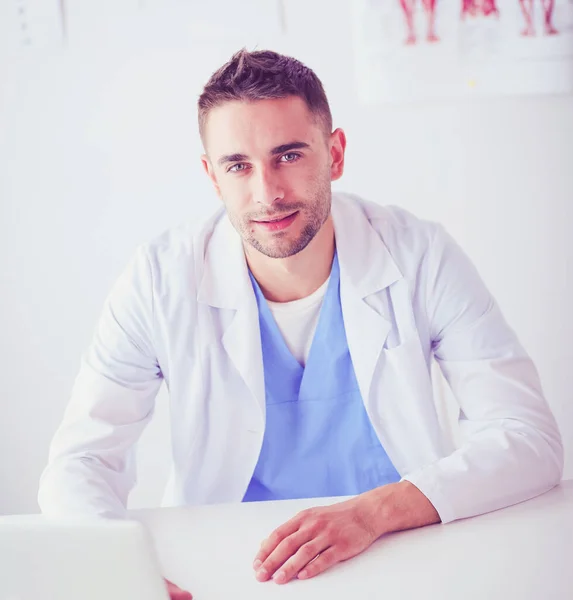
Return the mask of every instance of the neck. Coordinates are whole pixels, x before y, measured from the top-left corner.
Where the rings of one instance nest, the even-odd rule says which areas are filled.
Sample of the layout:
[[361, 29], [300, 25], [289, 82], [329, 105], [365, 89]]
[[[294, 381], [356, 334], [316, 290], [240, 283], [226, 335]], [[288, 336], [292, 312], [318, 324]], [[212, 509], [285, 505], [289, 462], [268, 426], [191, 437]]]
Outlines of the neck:
[[335, 248], [334, 230], [331, 215], [313, 239], [304, 250], [295, 255], [282, 259], [271, 258], [261, 253], [249, 246], [244, 248], [248, 265], [253, 275], [257, 281], [266, 299], [275, 302], [290, 302], [306, 297], [318, 289], [327, 279], [330, 274]]

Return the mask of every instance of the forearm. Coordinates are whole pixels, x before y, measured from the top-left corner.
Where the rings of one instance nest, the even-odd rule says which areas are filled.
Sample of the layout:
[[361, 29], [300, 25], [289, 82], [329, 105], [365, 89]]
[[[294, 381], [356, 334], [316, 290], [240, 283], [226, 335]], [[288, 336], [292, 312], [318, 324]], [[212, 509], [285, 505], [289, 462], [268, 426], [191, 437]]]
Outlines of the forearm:
[[408, 480], [379, 487], [365, 494], [372, 507], [373, 523], [377, 537], [388, 533], [420, 527], [440, 522], [440, 517], [432, 504], [420, 490]]
[[562, 444], [557, 433], [553, 434], [547, 426], [536, 429], [517, 420], [506, 419], [501, 426], [485, 428], [472, 436], [467, 437], [466, 442], [452, 454], [415, 472], [408, 473], [404, 477], [422, 491], [435, 507], [444, 523], [483, 514], [528, 500], [546, 492], [558, 484], [562, 476], [563, 462]]

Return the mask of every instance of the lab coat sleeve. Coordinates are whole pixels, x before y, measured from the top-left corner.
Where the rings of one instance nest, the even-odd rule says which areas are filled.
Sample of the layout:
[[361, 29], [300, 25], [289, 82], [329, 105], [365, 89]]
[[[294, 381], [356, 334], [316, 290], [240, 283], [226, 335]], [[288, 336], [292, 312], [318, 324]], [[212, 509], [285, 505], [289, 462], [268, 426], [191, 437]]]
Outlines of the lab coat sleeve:
[[488, 512], [530, 499], [547, 491], [559, 483], [563, 470], [563, 446], [556, 422], [544, 397], [536, 368], [515, 335], [471, 262], [450, 235], [440, 226], [435, 226], [434, 235], [427, 253], [426, 306], [435, 357], [460, 407], [460, 426], [462, 445], [450, 455], [403, 477], [421, 490], [435, 507], [443, 523]]
[[51, 442], [48, 463], [40, 479], [38, 501], [42, 512], [51, 515], [89, 515], [114, 518], [125, 518], [128, 494], [135, 483], [134, 445], [152, 416], [155, 398], [162, 382], [162, 375], [154, 353], [152, 275], [146, 251], [142, 245], [116, 282], [107, 298], [92, 341], [82, 358], [80, 367], [63, 420]]

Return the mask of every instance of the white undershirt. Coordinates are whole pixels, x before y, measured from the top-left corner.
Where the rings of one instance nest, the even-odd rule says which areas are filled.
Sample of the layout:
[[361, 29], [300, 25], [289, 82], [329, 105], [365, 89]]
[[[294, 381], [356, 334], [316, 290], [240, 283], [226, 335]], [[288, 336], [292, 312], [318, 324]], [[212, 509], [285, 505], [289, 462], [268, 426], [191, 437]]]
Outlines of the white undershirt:
[[304, 298], [290, 302], [283, 303], [267, 301], [268, 305], [287, 346], [296, 360], [304, 367], [306, 363], [312, 342], [318, 321], [320, 311], [330, 278], [328, 278], [323, 285], [310, 295]]

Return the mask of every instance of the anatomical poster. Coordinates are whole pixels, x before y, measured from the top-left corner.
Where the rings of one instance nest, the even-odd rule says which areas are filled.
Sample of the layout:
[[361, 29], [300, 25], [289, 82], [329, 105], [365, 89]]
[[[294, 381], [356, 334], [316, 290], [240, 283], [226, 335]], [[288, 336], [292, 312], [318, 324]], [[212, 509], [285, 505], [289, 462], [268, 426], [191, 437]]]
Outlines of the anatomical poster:
[[525, 94], [561, 94], [573, 92], [573, 0], [353, 0], [353, 41], [358, 93], [363, 102], [369, 104], [386, 101], [403, 101], [436, 98]]

